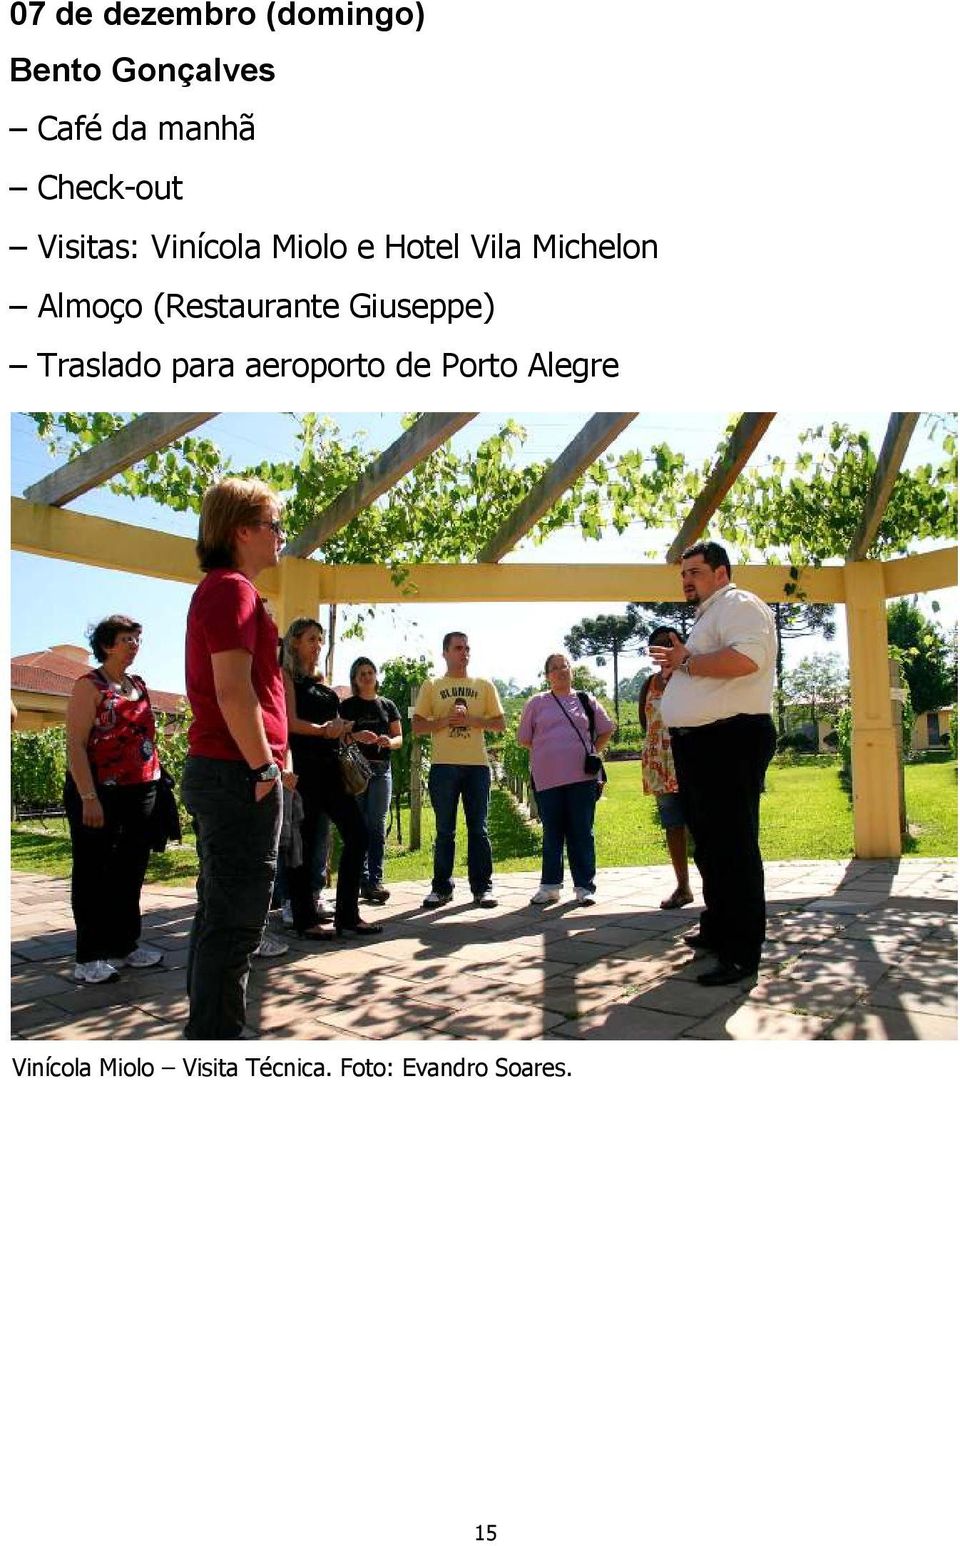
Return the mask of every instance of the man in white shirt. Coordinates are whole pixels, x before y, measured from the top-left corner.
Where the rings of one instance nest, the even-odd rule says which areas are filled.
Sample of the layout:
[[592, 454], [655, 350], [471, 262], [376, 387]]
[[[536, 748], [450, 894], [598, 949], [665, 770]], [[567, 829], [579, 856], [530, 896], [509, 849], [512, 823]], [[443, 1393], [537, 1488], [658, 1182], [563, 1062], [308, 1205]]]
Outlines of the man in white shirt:
[[685, 643], [651, 648], [650, 655], [669, 678], [660, 709], [670, 732], [679, 790], [701, 877], [705, 906], [698, 932], [687, 941], [717, 954], [717, 965], [697, 978], [702, 985], [726, 985], [754, 975], [759, 965], [766, 924], [763, 866], [759, 846], [759, 805], [764, 775], [775, 748], [775, 731], [770, 713], [776, 657], [776, 636], [771, 610], [757, 597], [731, 584], [729, 557], [722, 545], [703, 540], [686, 549], [681, 558], [681, 581], [686, 602], [698, 604], [695, 622]]

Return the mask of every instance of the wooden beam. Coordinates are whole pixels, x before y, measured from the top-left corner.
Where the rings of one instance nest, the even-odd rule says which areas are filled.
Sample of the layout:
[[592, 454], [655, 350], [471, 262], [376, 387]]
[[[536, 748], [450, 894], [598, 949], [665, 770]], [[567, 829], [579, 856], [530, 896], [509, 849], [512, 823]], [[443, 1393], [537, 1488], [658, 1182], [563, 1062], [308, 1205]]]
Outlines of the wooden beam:
[[555, 504], [583, 471], [599, 458], [607, 447], [637, 415], [633, 414], [595, 414], [558, 456], [538, 483], [533, 487], [513, 513], [486, 544], [479, 557], [480, 563], [496, 563], [526, 535], [543, 515]]
[[[12, 498], [11, 503], [11, 549], [38, 556], [191, 585], [198, 584], [202, 576], [198, 566], [194, 538], [154, 530], [93, 515]], [[269, 597], [279, 595], [279, 567], [258, 577], [258, 589]]]
[[890, 418], [864, 510], [847, 554], [848, 561], [863, 560], [879, 529], [908, 445], [919, 418], [919, 413], [892, 413]]
[[195, 585], [201, 578], [193, 539], [166, 533], [79, 512], [14, 498], [11, 503], [11, 548], [15, 550], [55, 559]]
[[[411, 604], [483, 601], [536, 602], [629, 602], [680, 601], [681, 594], [676, 564], [424, 564], [393, 572], [385, 565], [332, 565], [284, 556], [279, 566], [258, 576], [258, 590], [280, 604], [282, 593], [307, 613], [312, 596], [318, 602]], [[33, 504], [15, 497], [11, 502], [11, 546], [15, 550], [59, 560], [191, 584], [200, 580], [193, 539], [87, 514]], [[768, 602], [787, 600], [785, 585], [798, 584], [805, 601], [835, 603], [844, 601], [844, 569], [840, 564], [802, 570], [792, 579], [789, 567], [773, 565], [736, 565], [735, 581]], [[911, 565], [912, 558], [894, 562]]]
[[[399, 571], [395, 581], [388, 567], [375, 565], [316, 566], [319, 584], [319, 600], [324, 603], [415, 605], [487, 602], [642, 603], [683, 601], [677, 566], [664, 564], [545, 564], [516, 562], [507, 564], [423, 564]], [[769, 602], [789, 600], [784, 588], [792, 579], [787, 566], [736, 565], [735, 582]], [[845, 599], [842, 565], [802, 570], [798, 582], [805, 601], [837, 604]]]
[[841, 572], [844, 577], [848, 656], [850, 668], [852, 778], [855, 856], [862, 859], [899, 857], [901, 849], [899, 813], [898, 764], [887, 661], [888, 651], [883, 564], [874, 561], [847, 563]]
[[23, 494], [27, 500], [52, 506], [63, 506], [91, 489], [109, 481], [112, 477], [154, 452], [182, 438], [197, 426], [217, 415], [211, 413], [193, 414], [152, 413], [137, 417], [108, 439], [91, 448], [29, 487]]
[[953, 587], [958, 584], [958, 548], [952, 547], [933, 550], [900, 558], [883, 560], [882, 565], [885, 594], [888, 598]]
[[667, 554], [667, 562], [678, 562], [684, 549], [698, 540], [741, 472], [775, 416], [771, 413], [744, 413], [735, 426], [728, 443], [711, 472]]
[[475, 413], [460, 414], [424, 414], [377, 458], [355, 482], [340, 493], [324, 511], [288, 545], [287, 551], [292, 557], [305, 558], [392, 487], [414, 467], [475, 417]]

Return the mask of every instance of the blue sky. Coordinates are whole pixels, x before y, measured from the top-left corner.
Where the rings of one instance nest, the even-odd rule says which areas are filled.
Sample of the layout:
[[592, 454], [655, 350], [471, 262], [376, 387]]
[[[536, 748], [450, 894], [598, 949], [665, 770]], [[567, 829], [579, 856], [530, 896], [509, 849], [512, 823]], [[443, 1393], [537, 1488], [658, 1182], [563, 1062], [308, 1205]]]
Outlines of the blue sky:
[[[11, 653], [20, 654], [61, 643], [83, 643], [88, 625], [118, 609], [140, 618], [145, 628], [139, 669], [155, 687], [175, 691], [183, 686], [183, 630], [192, 587], [13, 553], [11, 557]], [[596, 606], [541, 604], [380, 607], [361, 641], [343, 640], [337, 652], [335, 679], [345, 681], [350, 660], [361, 650], [379, 661], [404, 652], [440, 661], [439, 640], [448, 627], [463, 627], [472, 637], [474, 671], [527, 685], [538, 681], [542, 660], [579, 618], [602, 609]], [[573, 532], [557, 533], [538, 549], [521, 549], [513, 561], [597, 563], [661, 560], [671, 534], [639, 527], [589, 543]], [[641, 415], [615, 443], [613, 449], [645, 448], [663, 439], [697, 465], [711, 456], [724, 430], [725, 413], [682, 414], [665, 412]], [[280, 459], [293, 453], [293, 424], [284, 414], [232, 414], [213, 419], [198, 432], [214, 440], [238, 468], [265, 456]], [[521, 456], [535, 460], [556, 456], [579, 429], [587, 415], [515, 413], [481, 415], [455, 437], [458, 448], [471, 449], [510, 416], [526, 426], [530, 434]], [[194, 536], [195, 520], [144, 501], [135, 502], [98, 489], [76, 501], [72, 508], [152, 528]], [[881, 443], [888, 415], [833, 412], [778, 414], [756, 454], [793, 452], [800, 428], [838, 418], [868, 431], [875, 446]], [[12, 416], [12, 488], [17, 494], [56, 465], [24, 415]], [[331, 414], [345, 435], [361, 432], [371, 449], [383, 449], [401, 430], [399, 414]], [[908, 466], [928, 459], [933, 449], [921, 427], [908, 450]], [[952, 624], [956, 615], [956, 592], [940, 592], [941, 620]], [[795, 660], [818, 646], [805, 639], [789, 647]], [[841, 608], [837, 640], [830, 648], [845, 651]], [[625, 674], [633, 674], [635, 661], [624, 662]]]

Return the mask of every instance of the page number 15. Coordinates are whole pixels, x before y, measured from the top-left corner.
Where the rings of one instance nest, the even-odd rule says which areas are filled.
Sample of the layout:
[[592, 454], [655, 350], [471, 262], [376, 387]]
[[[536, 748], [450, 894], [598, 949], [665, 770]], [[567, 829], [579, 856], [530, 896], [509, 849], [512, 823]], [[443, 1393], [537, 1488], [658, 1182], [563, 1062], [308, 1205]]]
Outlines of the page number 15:
[[474, 1539], [478, 1542], [495, 1542], [497, 1538], [497, 1527], [494, 1523], [493, 1524], [477, 1525]]

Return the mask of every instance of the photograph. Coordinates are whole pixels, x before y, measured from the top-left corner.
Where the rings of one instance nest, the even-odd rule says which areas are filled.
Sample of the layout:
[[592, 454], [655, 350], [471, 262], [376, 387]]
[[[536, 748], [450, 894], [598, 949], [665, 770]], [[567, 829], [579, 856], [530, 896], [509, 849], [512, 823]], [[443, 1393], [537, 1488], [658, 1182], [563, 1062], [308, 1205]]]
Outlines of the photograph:
[[384, 1042], [441, 1040], [447, 1062], [488, 1041], [956, 1040], [957, 415], [949, 412], [500, 413], [14, 413], [11, 417], [11, 1022], [14, 1041], [347, 1040], [373, 1051]]

